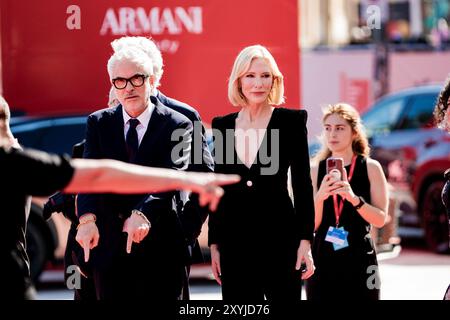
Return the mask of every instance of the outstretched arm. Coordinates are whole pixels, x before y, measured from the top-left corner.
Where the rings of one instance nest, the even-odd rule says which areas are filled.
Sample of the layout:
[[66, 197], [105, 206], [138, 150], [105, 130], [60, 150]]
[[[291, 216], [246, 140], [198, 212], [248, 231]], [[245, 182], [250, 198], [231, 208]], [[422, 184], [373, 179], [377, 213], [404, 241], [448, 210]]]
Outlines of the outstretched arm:
[[[223, 189], [219, 186], [239, 182], [239, 176], [233, 175], [221, 175], [210, 173], [200, 173], [180, 171], [169, 169], [145, 167], [112, 160], [73, 159], [71, 163], [75, 169], [74, 176], [64, 191], [72, 193], [136, 193], [161, 192], [179, 189], [190, 190], [199, 194], [200, 202], [203, 206], [209, 204], [211, 211], [215, 210], [220, 199], [223, 194]], [[76, 239], [84, 249], [86, 262], [89, 258], [89, 251], [97, 245], [99, 237], [94, 218], [86, 220], [78, 231]], [[130, 236], [127, 243], [127, 252], [131, 251]]]
[[190, 190], [200, 194], [200, 201], [202, 205], [210, 204], [211, 210], [215, 208], [224, 191], [218, 186], [233, 183], [239, 181], [239, 177], [235, 175], [219, 175], [211, 173], [199, 173], [179, 171], [169, 169], [144, 167], [113, 160], [72, 159], [71, 162], [75, 169], [74, 176], [64, 191], [70, 193], [123, 193], [128, 194], [135, 193], [158, 192], [181, 189]]

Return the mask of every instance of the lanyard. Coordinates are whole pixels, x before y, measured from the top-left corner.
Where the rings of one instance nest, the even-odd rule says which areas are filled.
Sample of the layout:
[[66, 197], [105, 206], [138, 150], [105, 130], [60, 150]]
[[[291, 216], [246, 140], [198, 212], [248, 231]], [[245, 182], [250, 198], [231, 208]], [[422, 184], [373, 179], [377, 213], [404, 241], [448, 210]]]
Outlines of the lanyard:
[[[342, 199], [338, 199], [338, 195], [333, 195], [334, 209], [336, 221], [336, 227], [337, 227], [339, 223], [339, 219], [343, 209], [344, 204], [344, 200]], [[351, 163], [350, 171], [348, 177], [348, 181], [350, 184], [351, 179], [352, 179], [356, 162], [356, 155], [353, 155]]]

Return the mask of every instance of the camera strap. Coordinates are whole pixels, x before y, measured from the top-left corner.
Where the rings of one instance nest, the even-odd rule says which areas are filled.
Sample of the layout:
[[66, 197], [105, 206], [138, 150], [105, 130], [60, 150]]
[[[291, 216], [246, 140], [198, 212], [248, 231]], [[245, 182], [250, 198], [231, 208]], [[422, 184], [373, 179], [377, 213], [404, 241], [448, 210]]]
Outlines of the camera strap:
[[[336, 221], [336, 227], [338, 227], [339, 223], [339, 219], [343, 209], [344, 204], [344, 200], [342, 199], [338, 199], [338, 195], [333, 195], [334, 209]], [[347, 179], [350, 184], [354, 172], [356, 161], [357, 156], [353, 155], [350, 168], [350, 171]]]

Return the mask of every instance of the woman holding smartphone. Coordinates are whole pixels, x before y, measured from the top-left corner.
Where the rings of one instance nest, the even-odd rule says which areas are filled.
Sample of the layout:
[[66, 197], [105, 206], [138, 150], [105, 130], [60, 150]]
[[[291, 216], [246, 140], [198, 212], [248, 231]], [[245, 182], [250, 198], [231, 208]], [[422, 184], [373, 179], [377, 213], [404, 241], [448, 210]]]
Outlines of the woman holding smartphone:
[[[370, 235], [371, 225], [379, 228], [384, 225], [388, 207], [388, 191], [386, 179], [379, 163], [369, 157], [370, 150], [366, 136], [363, 130], [359, 114], [351, 105], [340, 103], [325, 108], [323, 118], [323, 147], [315, 158], [311, 171], [314, 193], [315, 217], [315, 229], [316, 233], [312, 251], [317, 271], [307, 282], [307, 295], [309, 300], [334, 300], [338, 299], [375, 300], [379, 299], [380, 283], [375, 247]], [[343, 172], [336, 174], [336, 170]]]

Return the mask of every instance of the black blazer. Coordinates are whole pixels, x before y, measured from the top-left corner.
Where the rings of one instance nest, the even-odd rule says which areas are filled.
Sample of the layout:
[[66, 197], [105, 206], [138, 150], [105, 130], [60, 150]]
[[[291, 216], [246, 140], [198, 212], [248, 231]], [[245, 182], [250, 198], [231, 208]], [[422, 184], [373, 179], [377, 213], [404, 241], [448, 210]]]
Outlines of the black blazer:
[[[188, 171], [207, 172], [213, 172], [214, 168], [214, 161], [208, 146], [206, 136], [205, 129], [203, 125], [199, 114], [196, 109], [187, 104], [166, 96], [162, 92], [158, 90], [156, 96], [159, 101], [166, 106], [186, 116], [193, 123], [193, 137], [191, 145], [191, 156]], [[186, 239], [189, 244], [193, 245], [200, 234], [202, 226], [209, 213], [208, 207], [200, 207], [198, 199], [198, 194], [193, 193], [187, 198], [184, 192], [181, 192], [182, 196], [180, 207], [178, 211], [179, 215], [185, 234]]]
[[[268, 125], [265, 137], [254, 163], [249, 170], [239, 159], [234, 148], [234, 135], [235, 123], [238, 113], [233, 113], [223, 117], [218, 117], [213, 120], [212, 125], [215, 137], [215, 172], [241, 175], [242, 179], [238, 184], [226, 186], [224, 195], [216, 212], [209, 217], [209, 244], [218, 244], [221, 249], [237, 250], [247, 252], [244, 248], [261, 248], [264, 256], [270, 255], [269, 248], [275, 248], [273, 252], [289, 250], [291, 256], [298, 246], [301, 239], [313, 240], [314, 214], [313, 191], [310, 175], [310, 167], [308, 150], [306, 125], [307, 115], [306, 111], [281, 108], [276, 108], [273, 113]], [[294, 202], [294, 206], [289, 196], [287, 184], [289, 167], [291, 167]], [[265, 153], [271, 160], [270, 164], [264, 157]], [[223, 143], [216, 144], [223, 137]], [[216, 138], [219, 133], [222, 137]]]
[[[79, 194], [77, 201], [78, 216], [90, 212], [96, 214], [100, 236], [100, 240], [97, 252], [93, 251], [93, 264], [108, 264], [117, 252], [124, 251], [126, 238], [122, 231], [123, 223], [130, 215], [132, 209], [137, 209], [144, 213], [150, 221], [152, 225], [151, 231], [143, 242], [157, 243], [158, 248], [165, 247], [172, 251], [175, 257], [184, 256], [181, 258], [186, 259], [187, 250], [182, 230], [174, 206], [174, 197], [176, 192], [135, 195], [99, 194]], [[188, 166], [190, 155], [190, 146], [192, 135], [192, 123], [184, 116], [166, 107], [154, 97], [150, 99], [155, 106], [150, 121], [139, 148], [136, 162], [140, 165], [185, 170]], [[100, 159], [105, 158], [128, 162], [124, 133], [124, 124], [121, 104], [117, 107], [100, 110], [90, 115], [87, 120], [86, 142], [84, 152], [84, 158]], [[172, 159], [172, 150], [180, 142], [183, 152], [176, 158]], [[183, 134], [178, 141], [172, 141], [172, 132], [177, 129], [182, 129]], [[142, 243], [138, 247], [146, 247]]]

